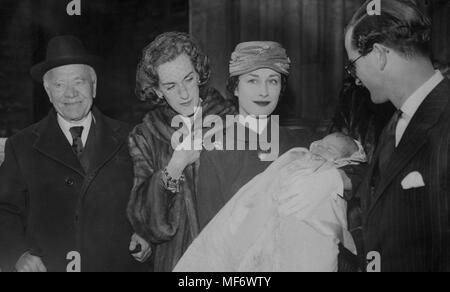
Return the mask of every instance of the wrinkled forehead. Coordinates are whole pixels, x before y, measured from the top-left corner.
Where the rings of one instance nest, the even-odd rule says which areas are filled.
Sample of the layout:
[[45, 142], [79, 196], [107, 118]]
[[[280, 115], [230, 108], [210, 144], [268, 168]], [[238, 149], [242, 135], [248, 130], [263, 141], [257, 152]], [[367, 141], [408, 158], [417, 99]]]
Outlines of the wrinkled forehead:
[[67, 65], [56, 67], [50, 70], [46, 73], [44, 77], [46, 78], [53, 79], [71, 79], [82, 78], [86, 79], [92, 77], [91, 73], [95, 72], [95, 71], [91, 66], [83, 64], [69, 64], [71, 65]]

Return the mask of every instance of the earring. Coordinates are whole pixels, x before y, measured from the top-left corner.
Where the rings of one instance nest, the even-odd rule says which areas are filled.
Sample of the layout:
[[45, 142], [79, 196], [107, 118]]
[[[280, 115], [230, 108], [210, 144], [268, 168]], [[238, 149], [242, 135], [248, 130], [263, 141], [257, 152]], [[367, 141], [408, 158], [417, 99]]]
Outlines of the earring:
[[163, 97], [158, 91], [154, 90], [153, 89], [153, 93], [157, 96], [158, 99], [163, 99]]

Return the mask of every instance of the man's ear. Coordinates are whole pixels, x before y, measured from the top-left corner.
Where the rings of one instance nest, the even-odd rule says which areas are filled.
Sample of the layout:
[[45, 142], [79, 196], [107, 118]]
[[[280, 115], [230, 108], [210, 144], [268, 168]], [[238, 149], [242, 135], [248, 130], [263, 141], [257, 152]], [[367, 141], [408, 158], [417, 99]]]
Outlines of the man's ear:
[[95, 100], [97, 93], [97, 79], [96, 77], [93, 81], [93, 90], [92, 88], [93, 92], [93, 97]]
[[44, 80], [43, 81], [44, 88], [48, 96], [51, 103], [52, 103], [51, 93], [49, 87], [48, 81]]
[[94, 69], [91, 68], [91, 72], [92, 86], [92, 95], [95, 100], [97, 93], [97, 75]]
[[388, 60], [387, 59], [387, 54], [389, 53], [389, 49], [382, 45], [375, 43], [377, 44], [374, 44], [373, 48], [375, 55], [377, 64], [380, 71], [384, 71], [387, 65]]

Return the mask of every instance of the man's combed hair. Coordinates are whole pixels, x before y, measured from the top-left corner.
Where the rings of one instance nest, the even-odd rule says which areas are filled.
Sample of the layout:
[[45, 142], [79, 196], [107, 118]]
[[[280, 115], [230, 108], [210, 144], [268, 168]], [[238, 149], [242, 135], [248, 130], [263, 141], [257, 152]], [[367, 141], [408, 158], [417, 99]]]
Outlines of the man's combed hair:
[[368, 0], [356, 13], [347, 28], [347, 31], [353, 27], [352, 46], [358, 50], [361, 55], [366, 55], [370, 53], [376, 43], [384, 45], [392, 49], [408, 58], [419, 55], [424, 56], [430, 56], [431, 46], [431, 20], [412, 0], [381, 0], [381, 15], [369, 15], [366, 10], [371, 0]]
[[159, 85], [159, 77], [156, 69], [161, 65], [174, 60], [180, 55], [185, 54], [189, 57], [197, 73], [199, 74], [200, 86], [204, 85], [209, 81], [210, 75], [210, 69], [208, 57], [202, 52], [196, 40], [190, 35], [186, 33], [176, 32], [169, 32], [159, 36], [143, 50], [142, 58], [137, 67], [135, 92], [137, 97], [141, 100], [148, 101], [155, 107], [167, 104], [164, 98], [159, 98], [155, 91]]

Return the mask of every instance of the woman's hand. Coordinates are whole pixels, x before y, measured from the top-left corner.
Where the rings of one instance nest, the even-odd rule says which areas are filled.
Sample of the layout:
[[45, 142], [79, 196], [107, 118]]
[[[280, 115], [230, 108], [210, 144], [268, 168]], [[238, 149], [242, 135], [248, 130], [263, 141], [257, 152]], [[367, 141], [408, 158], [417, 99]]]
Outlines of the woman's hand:
[[171, 177], [175, 179], [179, 179], [182, 175], [185, 168], [199, 160], [201, 151], [191, 150], [182, 150], [178, 151], [174, 151], [172, 158], [169, 163], [167, 167], [167, 171]]
[[129, 248], [130, 252], [135, 259], [139, 262], [143, 263], [147, 261], [150, 257], [152, 253], [152, 250], [150, 244], [145, 240], [143, 238], [136, 234], [134, 234], [131, 239], [130, 245]]
[[[185, 168], [190, 165], [196, 162], [200, 157], [201, 151], [197, 150], [178, 150], [176, 149], [173, 154], [171, 159], [167, 167], [167, 171], [173, 179], [179, 179], [182, 175]], [[195, 142], [194, 139], [197, 135], [192, 135], [192, 133], [185, 132], [184, 137], [191, 140], [191, 148], [194, 149]], [[185, 131], [187, 129], [182, 129]]]

